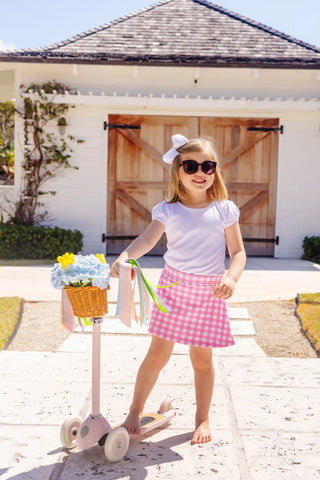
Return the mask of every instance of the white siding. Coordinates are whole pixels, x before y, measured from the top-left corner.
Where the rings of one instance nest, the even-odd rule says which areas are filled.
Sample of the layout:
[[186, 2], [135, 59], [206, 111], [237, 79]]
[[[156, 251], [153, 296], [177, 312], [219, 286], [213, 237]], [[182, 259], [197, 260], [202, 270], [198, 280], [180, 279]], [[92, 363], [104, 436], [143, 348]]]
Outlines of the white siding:
[[[85, 141], [81, 144], [72, 144], [73, 153], [70, 162], [72, 166], [77, 166], [78, 170], [61, 168], [53, 178], [44, 183], [41, 189], [45, 191], [56, 191], [56, 196], [48, 195], [44, 196], [40, 199], [45, 205], [41, 211], [48, 210], [48, 217], [43, 223], [47, 225], [80, 230], [84, 235], [84, 253], [96, 253], [104, 251], [105, 247], [101, 241], [102, 235], [106, 230], [106, 200], [107, 178], [107, 136], [103, 128], [103, 122], [106, 118], [104, 110], [98, 107], [79, 106], [75, 109], [71, 109], [66, 116], [68, 123], [66, 134]], [[15, 192], [17, 196], [20, 191], [21, 187], [21, 170], [19, 166], [23, 160], [23, 147], [24, 137], [21, 119], [16, 118], [15, 179]], [[53, 124], [51, 128], [58, 134], [58, 128]]]
[[[259, 104], [254, 98], [287, 99], [292, 97], [295, 101], [301, 98], [310, 99], [319, 95], [320, 73], [314, 70], [230, 69], [196, 69], [192, 67], [150, 67], [40, 64], [21, 64], [16, 67], [16, 98], [20, 83], [27, 85], [31, 82], [43, 82], [54, 79], [64, 83], [86, 95], [90, 92], [99, 96], [103, 91], [106, 97], [115, 93], [122, 95], [129, 94], [130, 102], [113, 97], [112, 107], [107, 101], [103, 107], [94, 96], [86, 100], [87, 105], [79, 105], [68, 113], [68, 133], [85, 140], [84, 144], [75, 147], [72, 162], [79, 170], [64, 170], [46, 185], [47, 189], [57, 191], [56, 197], [46, 197], [46, 206], [50, 215], [50, 224], [62, 227], [81, 230], [84, 234], [84, 253], [104, 251], [105, 247], [100, 238], [106, 231], [107, 172], [107, 133], [103, 129], [103, 123], [109, 113], [181, 115], [243, 117], [267, 117], [280, 118], [280, 123], [284, 125], [284, 135], [279, 135], [278, 181], [276, 221], [276, 233], [280, 238], [280, 244], [276, 249], [276, 256], [283, 258], [300, 258], [302, 240], [305, 235], [320, 234], [320, 191], [319, 187], [320, 173], [319, 151], [320, 147], [320, 115], [311, 101], [296, 109], [293, 102], [281, 102], [267, 105], [269, 100]], [[210, 102], [200, 99], [191, 105], [181, 100], [186, 94], [192, 99], [209, 97], [246, 97], [243, 103], [233, 100], [210, 107]], [[17, 145], [24, 140], [21, 130], [16, 134], [17, 152], [17, 162], [16, 189], [19, 189], [19, 162], [22, 158]], [[131, 98], [138, 94], [160, 98], [156, 102], [134, 103]], [[175, 92], [180, 98], [168, 99]], [[194, 83], [195, 76], [199, 76], [198, 83]], [[167, 97], [161, 101], [162, 93]]]
[[277, 214], [277, 234], [280, 238], [280, 243], [276, 255], [282, 258], [300, 258], [302, 253], [302, 243], [304, 236], [320, 235], [320, 146], [319, 113], [310, 113], [292, 112], [286, 114], [284, 125], [283, 145], [283, 150], [279, 162]]
[[79, 107], [68, 114], [68, 125], [66, 133], [85, 141], [85, 143], [74, 146], [71, 162], [73, 166], [77, 166], [79, 170], [67, 169], [62, 169], [56, 177], [46, 184], [46, 190], [53, 190], [57, 192], [55, 196], [47, 196], [46, 205], [52, 219], [50, 223], [65, 228], [78, 229], [85, 235], [83, 253], [97, 253], [106, 249], [101, 242], [102, 234], [106, 232], [106, 201], [107, 179], [107, 136], [103, 128], [103, 122], [106, 118], [103, 111], [96, 107]]
[[[247, 97], [251, 98], [256, 97], [285, 98], [296, 97], [312, 98], [319, 95], [320, 79], [319, 72], [312, 70], [301, 70], [230, 68], [215, 68], [171, 67], [119, 66], [38, 64], [20, 64], [21, 72], [24, 86], [33, 81], [46, 81], [56, 79], [85, 94], [91, 93], [100, 95], [102, 91], [107, 95], [116, 92], [120, 95], [141, 93], [141, 95], [147, 95], [151, 93], [155, 96], [178, 94], [180, 96], [187, 94], [192, 97], [203, 96]], [[197, 83], [193, 82], [197, 76]]]
[[4, 221], [8, 221], [8, 213], [10, 213], [14, 210], [11, 210], [12, 206], [12, 203], [14, 199], [14, 188], [15, 187], [11, 186], [0, 185], [0, 220], [1, 222], [1, 217], [2, 215]]
[[0, 67], [0, 102], [4, 102], [10, 100], [14, 97], [14, 70], [3, 70], [4, 66], [3, 65], [1, 69]]

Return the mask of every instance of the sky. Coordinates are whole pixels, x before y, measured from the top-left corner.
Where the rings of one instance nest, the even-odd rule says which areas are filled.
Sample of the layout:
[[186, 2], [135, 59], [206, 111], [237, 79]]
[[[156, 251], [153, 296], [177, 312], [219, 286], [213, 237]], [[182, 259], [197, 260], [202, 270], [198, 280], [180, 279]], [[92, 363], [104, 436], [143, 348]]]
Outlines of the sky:
[[[155, 0], [56, 0], [52, 1], [42, 0], [0, 0], [0, 50], [5, 50], [35, 48], [50, 45], [109, 22], [158, 2]], [[320, 12], [320, 0], [215, 0], [211, 2], [299, 39], [316, 46], [320, 48], [320, 30], [319, 26]]]

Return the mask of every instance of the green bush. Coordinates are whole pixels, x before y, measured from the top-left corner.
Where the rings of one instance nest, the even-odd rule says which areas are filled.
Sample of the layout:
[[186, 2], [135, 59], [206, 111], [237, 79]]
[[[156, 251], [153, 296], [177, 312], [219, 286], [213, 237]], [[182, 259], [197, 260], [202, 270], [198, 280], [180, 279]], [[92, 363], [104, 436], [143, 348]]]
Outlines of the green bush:
[[16, 224], [0, 224], [0, 258], [5, 259], [52, 259], [64, 254], [66, 251], [76, 254], [82, 249], [83, 243], [83, 234], [78, 230], [63, 229], [58, 227], [51, 228], [47, 227], [28, 226]]
[[306, 236], [303, 241], [302, 245], [304, 250], [304, 254], [302, 255], [302, 259], [311, 261], [320, 264], [320, 236], [312, 236], [310, 237]]

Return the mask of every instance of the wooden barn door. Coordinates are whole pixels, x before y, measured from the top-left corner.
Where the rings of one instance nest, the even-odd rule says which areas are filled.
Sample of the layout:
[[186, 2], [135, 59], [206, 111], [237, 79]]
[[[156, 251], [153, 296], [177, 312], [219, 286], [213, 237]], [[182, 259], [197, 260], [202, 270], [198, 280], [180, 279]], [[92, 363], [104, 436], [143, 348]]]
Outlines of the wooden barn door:
[[[200, 135], [212, 137], [216, 140], [217, 149], [221, 157], [224, 177], [227, 183], [230, 197], [239, 206], [241, 213], [241, 227], [247, 253], [251, 255], [273, 255], [274, 242], [278, 130], [278, 119], [246, 119], [203, 117], [178, 117], [110, 115], [108, 121], [108, 219], [107, 254], [118, 253], [124, 249], [127, 244], [144, 230], [150, 221], [153, 206], [165, 198], [170, 169], [162, 160], [162, 153], [172, 147], [171, 136], [175, 133], [180, 133], [190, 138]], [[166, 240], [165, 235], [151, 253], [158, 254], [164, 252]]]
[[[165, 198], [168, 183], [170, 167], [162, 161], [162, 155], [172, 144], [171, 137], [174, 133], [179, 132], [189, 138], [198, 135], [198, 119], [193, 117], [132, 116], [110, 115], [108, 130], [108, 191], [107, 226], [108, 230], [107, 239], [107, 253], [120, 253], [132, 239], [144, 231], [151, 219], [151, 212], [153, 207]], [[164, 254], [166, 241], [165, 234], [151, 253], [156, 254]]]
[[213, 137], [216, 141], [217, 148], [222, 162], [222, 172], [228, 188], [229, 198], [235, 202], [240, 209], [240, 217], [241, 229], [247, 254], [252, 255], [274, 256], [276, 197], [278, 150], [279, 119], [213, 118], [200, 118], [200, 134]]

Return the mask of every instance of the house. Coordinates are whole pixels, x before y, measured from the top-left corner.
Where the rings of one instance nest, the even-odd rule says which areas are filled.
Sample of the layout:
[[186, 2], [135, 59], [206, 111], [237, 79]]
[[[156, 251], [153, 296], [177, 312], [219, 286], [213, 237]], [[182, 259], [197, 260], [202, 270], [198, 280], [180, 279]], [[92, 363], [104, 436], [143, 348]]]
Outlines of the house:
[[[171, 134], [180, 133], [188, 137], [207, 135], [215, 139], [223, 164], [223, 173], [232, 199], [239, 205], [241, 213], [241, 226], [247, 252], [253, 255], [266, 255], [281, 258], [300, 258], [304, 235], [319, 235], [320, 231], [320, 91], [320, 49], [204, 0], [163, 0], [139, 11], [54, 45], [33, 50], [0, 52], [0, 91], [19, 97], [19, 86], [56, 79], [75, 89], [76, 95], [61, 95], [57, 101], [74, 103], [77, 107], [68, 114], [68, 132], [86, 141], [75, 152], [72, 161], [80, 170], [67, 170], [51, 181], [50, 189], [57, 191], [57, 196], [45, 200], [54, 225], [69, 228], [79, 228], [84, 234], [84, 253], [104, 251], [111, 253], [120, 251], [128, 241], [144, 229], [151, 216], [151, 208], [165, 197], [168, 171], [161, 159], [164, 151], [171, 147]], [[0, 187], [18, 191], [22, 173], [19, 165], [22, 159], [23, 128], [17, 119], [16, 138], [16, 178], [14, 187]]]

